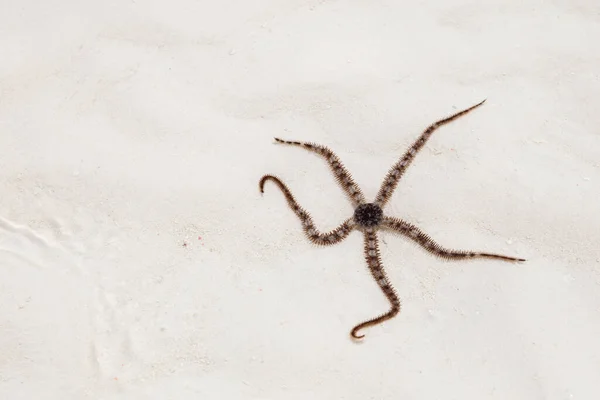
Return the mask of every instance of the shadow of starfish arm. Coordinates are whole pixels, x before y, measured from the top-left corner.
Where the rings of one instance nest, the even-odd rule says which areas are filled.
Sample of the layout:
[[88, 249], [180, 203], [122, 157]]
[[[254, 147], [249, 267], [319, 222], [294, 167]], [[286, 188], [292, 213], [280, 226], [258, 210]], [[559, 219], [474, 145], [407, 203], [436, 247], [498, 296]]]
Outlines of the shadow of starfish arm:
[[313, 143], [283, 140], [279, 138], [275, 138], [276, 142], [278, 143], [301, 147], [322, 156], [328, 163], [337, 181], [349, 198], [354, 206], [355, 206], [365, 203], [364, 195], [360, 189], [335, 153], [327, 147]]
[[264, 184], [269, 180], [273, 181], [280, 189], [283, 193], [290, 207], [302, 222], [304, 232], [310, 241], [318, 245], [332, 245], [340, 242], [349, 235], [355, 226], [352, 217], [333, 230], [327, 233], [321, 233], [315, 226], [310, 214], [298, 204], [288, 187], [277, 177], [270, 175], [264, 175], [259, 182], [259, 187], [261, 194], [264, 193]]
[[416, 155], [423, 147], [432, 134], [437, 128], [450, 122], [464, 115], [482, 105], [486, 100], [483, 101], [471, 107], [456, 113], [448, 117], [431, 124], [412, 145], [397, 163], [392, 166], [388, 172], [380, 189], [375, 199], [375, 203], [382, 207], [387, 203], [401, 178], [410, 164], [411, 164]]
[[383, 268], [379, 251], [377, 233], [372, 229], [368, 229], [364, 234], [364, 252], [366, 262], [373, 277], [392, 306], [389, 311], [381, 315], [363, 322], [355, 326], [352, 330], [350, 334], [354, 339], [360, 339], [364, 337], [364, 334], [360, 335], [357, 332], [369, 326], [374, 326], [392, 318], [400, 312], [400, 301]]
[[426, 250], [432, 254], [443, 259], [454, 260], [477, 258], [484, 258], [497, 259], [505, 261], [518, 262], [527, 261], [523, 259], [491, 253], [468, 251], [448, 249], [443, 247], [432, 239], [430, 236], [414, 225], [400, 219], [387, 216], [383, 218], [382, 225], [383, 227], [410, 238]]

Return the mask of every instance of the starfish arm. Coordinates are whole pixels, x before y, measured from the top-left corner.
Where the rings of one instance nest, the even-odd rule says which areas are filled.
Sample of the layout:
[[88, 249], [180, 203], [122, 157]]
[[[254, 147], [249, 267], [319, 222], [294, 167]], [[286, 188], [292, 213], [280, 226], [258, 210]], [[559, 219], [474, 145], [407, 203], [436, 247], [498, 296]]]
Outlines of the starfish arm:
[[383, 268], [379, 251], [377, 233], [372, 229], [368, 229], [364, 234], [364, 252], [366, 261], [373, 277], [392, 306], [389, 311], [381, 315], [363, 322], [355, 326], [350, 333], [353, 338], [360, 339], [364, 337], [364, 334], [359, 335], [358, 332], [367, 327], [379, 324], [396, 316], [400, 311], [400, 301]]
[[283, 193], [290, 207], [302, 222], [303, 229], [309, 240], [315, 244], [320, 245], [332, 245], [340, 242], [348, 236], [354, 228], [354, 223], [351, 217], [338, 227], [327, 233], [321, 233], [315, 226], [310, 214], [298, 204], [288, 187], [277, 177], [270, 175], [264, 175], [259, 182], [259, 187], [261, 194], [264, 193], [264, 184], [269, 180], [273, 181], [280, 189]]
[[471, 107], [456, 113], [444, 119], [438, 121], [430, 125], [412, 145], [397, 163], [392, 166], [388, 172], [380, 189], [374, 202], [381, 207], [385, 205], [392, 195], [399, 181], [408, 167], [412, 162], [416, 155], [423, 147], [432, 134], [437, 128], [450, 122], [464, 115], [485, 103], [485, 99], [483, 101]]
[[483, 258], [505, 260], [503, 261], [519, 262], [526, 261], [525, 259], [490, 253], [448, 249], [443, 247], [420, 229], [414, 225], [400, 219], [387, 216], [383, 218], [382, 226], [411, 239], [432, 254], [443, 259], [454, 260], [476, 258]]
[[347, 195], [352, 203], [355, 207], [366, 202], [363, 193], [353, 179], [350, 173], [346, 169], [337, 155], [327, 147], [313, 143], [293, 141], [284, 140], [279, 138], [275, 138], [276, 142], [289, 145], [302, 147], [310, 151], [320, 155], [327, 161], [336, 179], [341, 187]]

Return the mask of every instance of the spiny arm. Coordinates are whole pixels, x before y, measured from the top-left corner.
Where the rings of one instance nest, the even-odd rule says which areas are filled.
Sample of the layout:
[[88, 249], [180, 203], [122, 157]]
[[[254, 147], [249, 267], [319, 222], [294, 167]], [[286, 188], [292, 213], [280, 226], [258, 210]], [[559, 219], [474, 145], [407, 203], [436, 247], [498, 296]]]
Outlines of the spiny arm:
[[368, 229], [364, 234], [364, 249], [365, 259], [368, 265], [370, 272], [377, 283], [392, 306], [389, 311], [381, 315], [363, 322], [355, 326], [351, 332], [351, 336], [356, 339], [364, 338], [364, 334], [359, 335], [358, 331], [370, 326], [376, 325], [392, 318], [400, 312], [400, 301], [385, 272], [381, 260], [378, 245], [378, 240], [376, 232], [372, 229]]
[[382, 223], [383, 227], [387, 228], [411, 239], [432, 254], [443, 259], [454, 260], [474, 258], [481, 258], [496, 259], [514, 262], [522, 262], [527, 260], [523, 259], [491, 253], [457, 250], [448, 249], [443, 247], [420, 229], [414, 225], [400, 219], [391, 217], [384, 217]]
[[320, 155], [327, 161], [336, 179], [355, 207], [365, 202], [364, 195], [360, 189], [335, 153], [327, 147], [311, 143], [285, 140], [277, 138], [275, 138], [276, 142], [284, 144], [302, 147], [310, 151]]
[[317, 230], [311, 217], [308, 212], [303, 209], [297, 202], [288, 187], [278, 178], [272, 175], [264, 175], [259, 182], [259, 187], [261, 194], [264, 193], [264, 184], [269, 180], [273, 181], [280, 189], [283, 193], [290, 207], [302, 222], [303, 229], [310, 241], [318, 245], [330, 245], [338, 243], [345, 239], [354, 228], [354, 224], [351, 218], [347, 220], [337, 228], [327, 233], [322, 233]]
[[432, 134], [437, 128], [450, 122], [464, 115], [485, 103], [485, 99], [483, 101], [469, 108], [454, 114], [444, 119], [438, 121], [430, 125], [412, 145], [397, 163], [393, 165], [387, 174], [374, 202], [381, 207], [385, 205], [392, 195], [399, 181], [417, 154], [423, 147]]

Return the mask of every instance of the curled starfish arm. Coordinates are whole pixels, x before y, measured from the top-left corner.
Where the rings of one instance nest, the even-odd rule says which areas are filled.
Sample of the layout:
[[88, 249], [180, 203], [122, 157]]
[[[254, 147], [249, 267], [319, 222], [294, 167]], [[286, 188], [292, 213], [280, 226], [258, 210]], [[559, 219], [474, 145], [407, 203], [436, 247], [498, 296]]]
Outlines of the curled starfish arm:
[[448, 249], [442, 246], [435, 241], [427, 234], [419, 228], [412, 224], [397, 218], [389, 217], [384, 217], [382, 223], [383, 227], [393, 231], [411, 239], [430, 253], [436, 256], [444, 259], [453, 260], [476, 258], [498, 259], [504, 261], [519, 262], [527, 261], [525, 259], [513, 257], [492, 253], [458, 250]]
[[354, 228], [354, 223], [352, 219], [347, 220], [339, 226], [331, 231], [326, 233], [321, 233], [316, 227], [309, 213], [301, 207], [295, 199], [288, 187], [278, 178], [272, 175], [264, 175], [259, 182], [259, 187], [261, 194], [264, 193], [264, 185], [269, 180], [275, 183], [283, 193], [290, 207], [299, 218], [302, 224], [304, 232], [310, 241], [318, 245], [332, 245], [340, 242], [348, 236]]
[[386, 176], [375, 199], [375, 203], [382, 207], [387, 203], [397, 186], [399, 181], [407, 169], [414, 159], [416, 155], [423, 147], [435, 130], [441, 126], [453, 121], [482, 105], [486, 101], [485, 100], [471, 107], [456, 113], [448, 117], [431, 124], [412, 145], [406, 152], [398, 162], [391, 167]]
[[332, 171], [338, 183], [347, 195], [351, 202], [355, 206], [365, 203], [365, 198], [360, 188], [354, 181], [351, 175], [344, 166], [338, 156], [331, 150], [327, 147], [313, 143], [283, 140], [279, 138], [274, 138], [277, 143], [285, 144], [304, 148], [321, 156], [326, 160]]
[[374, 229], [368, 229], [364, 234], [364, 249], [365, 259], [369, 269], [373, 277], [392, 306], [389, 311], [385, 313], [356, 325], [351, 331], [350, 335], [355, 339], [361, 339], [366, 335], [357, 333], [362, 329], [379, 324], [396, 316], [400, 311], [400, 301], [383, 268], [380, 256], [377, 235]]

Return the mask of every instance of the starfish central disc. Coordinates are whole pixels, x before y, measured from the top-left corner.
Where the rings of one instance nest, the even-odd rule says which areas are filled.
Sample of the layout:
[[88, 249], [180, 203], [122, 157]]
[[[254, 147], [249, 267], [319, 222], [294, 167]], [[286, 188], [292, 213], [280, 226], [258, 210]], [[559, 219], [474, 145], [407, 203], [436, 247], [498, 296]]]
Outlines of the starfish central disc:
[[373, 227], [378, 225], [381, 221], [383, 216], [383, 211], [378, 205], [371, 203], [366, 204], [362, 204], [357, 207], [354, 213], [354, 220], [360, 225], [364, 227]]

